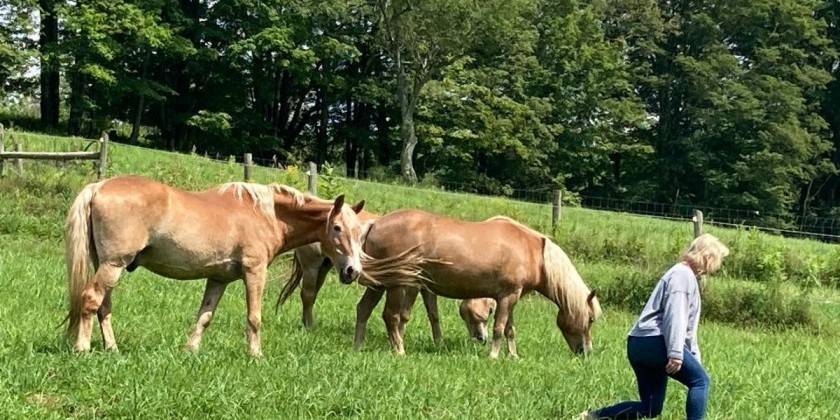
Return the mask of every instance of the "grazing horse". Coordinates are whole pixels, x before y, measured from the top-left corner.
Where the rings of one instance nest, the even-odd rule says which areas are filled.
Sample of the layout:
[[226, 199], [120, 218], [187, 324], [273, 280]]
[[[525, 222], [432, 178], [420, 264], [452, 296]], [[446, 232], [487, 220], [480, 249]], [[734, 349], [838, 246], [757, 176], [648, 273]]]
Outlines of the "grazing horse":
[[[313, 307], [318, 294], [333, 263], [328, 255], [321, 250], [320, 244], [312, 243], [294, 249], [293, 268], [289, 279], [283, 287], [276, 303], [275, 308], [279, 307], [289, 298], [296, 287], [300, 284], [300, 295], [302, 306], [302, 322], [305, 329], [311, 329], [313, 322]], [[354, 346], [359, 347], [363, 343], [366, 324], [373, 310], [384, 294], [384, 290], [380, 288], [368, 287], [364, 295], [357, 305], [357, 325]], [[428, 316], [432, 332], [433, 341], [439, 343], [442, 339], [436, 296], [427, 289], [413, 289], [409, 292], [413, 297], [405, 304], [412, 307], [418, 290], [422, 297]], [[358, 213], [359, 220], [363, 223], [376, 219], [379, 215], [363, 210]], [[401, 313], [406, 317], [403, 321], [408, 322], [409, 307]]]
[[[141, 266], [161, 276], [182, 280], [206, 278], [207, 282], [195, 324], [185, 344], [187, 350], [198, 351], [202, 337], [228, 284], [238, 278], [245, 282], [247, 310], [247, 338], [250, 354], [257, 357], [262, 354], [260, 341], [261, 305], [267, 268], [280, 253], [317, 241], [338, 265], [341, 278], [346, 283], [363, 277], [372, 284], [384, 284], [376, 281], [391, 276], [417, 273], [415, 260], [408, 254], [388, 260], [373, 260], [362, 253], [360, 241], [361, 226], [356, 213], [362, 210], [363, 202], [353, 208], [345, 204], [343, 195], [332, 201], [317, 198], [285, 185], [233, 182], [196, 192], [185, 191], [139, 176], [130, 175], [116, 177], [85, 185], [69, 209], [66, 222], [65, 245], [69, 295], [68, 334], [75, 339], [74, 351], [89, 351], [94, 313], [98, 316], [105, 350], [116, 350], [116, 343], [111, 325], [111, 294], [123, 269], [130, 272]], [[95, 274], [90, 275], [91, 263]]]
[[459, 313], [467, 328], [469, 336], [477, 340], [482, 343], [485, 343], [487, 338], [486, 324], [490, 316], [496, 310], [496, 301], [491, 298], [481, 298], [477, 299], [466, 299], [462, 301], [459, 307]]
[[[522, 294], [536, 291], [554, 302], [558, 308], [556, 322], [571, 350], [577, 354], [591, 351], [591, 326], [600, 315], [601, 309], [594, 291], [590, 291], [563, 250], [546, 236], [507, 217], [498, 216], [479, 222], [458, 220], [418, 210], [404, 209], [381, 216], [369, 224], [364, 240], [364, 251], [372, 257], [385, 258], [407, 249], [416, 249], [427, 261], [423, 263], [424, 275], [417, 280], [437, 295], [457, 299], [494, 298], [497, 304], [490, 357], [498, 358], [502, 334], [506, 337], [510, 356], [517, 357], [513, 316], [513, 309]], [[387, 287], [384, 319], [393, 350], [398, 354], [404, 354], [400, 312], [404, 306], [404, 287]]]

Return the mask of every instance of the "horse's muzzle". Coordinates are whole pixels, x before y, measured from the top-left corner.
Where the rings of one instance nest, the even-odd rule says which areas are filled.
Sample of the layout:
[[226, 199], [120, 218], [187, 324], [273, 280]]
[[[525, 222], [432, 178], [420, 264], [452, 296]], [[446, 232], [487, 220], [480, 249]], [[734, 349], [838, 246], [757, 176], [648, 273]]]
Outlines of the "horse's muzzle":
[[344, 284], [350, 284], [357, 280], [361, 273], [358, 271], [354, 270], [352, 266], [348, 266], [339, 272], [339, 281]]

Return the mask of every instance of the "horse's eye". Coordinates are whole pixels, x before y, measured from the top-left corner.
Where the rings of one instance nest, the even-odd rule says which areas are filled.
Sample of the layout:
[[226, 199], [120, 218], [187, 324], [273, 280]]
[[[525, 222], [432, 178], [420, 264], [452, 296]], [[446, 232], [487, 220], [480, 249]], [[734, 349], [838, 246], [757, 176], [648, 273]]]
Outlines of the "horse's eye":
[[342, 229], [340, 225], [334, 225], [334, 227], [333, 228], [335, 232], [339, 233], [343, 230]]

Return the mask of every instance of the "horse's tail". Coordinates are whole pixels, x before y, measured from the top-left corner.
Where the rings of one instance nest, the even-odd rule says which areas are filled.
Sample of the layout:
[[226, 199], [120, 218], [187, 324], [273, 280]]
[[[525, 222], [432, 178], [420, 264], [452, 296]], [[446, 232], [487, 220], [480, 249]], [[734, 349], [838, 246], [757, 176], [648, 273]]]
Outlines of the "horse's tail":
[[362, 277], [358, 280], [361, 285], [379, 287], [408, 286], [422, 288], [433, 281], [427, 275], [425, 268], [429, 263], [448, 264], [444, 261], [423, 257], [419, 244], [399, 254], [389, 257], [379, 259], [371, 257], [363, 253], [362, 258], [362, 266], [363, 270]]
[[279, 295], [275, 305], [275, 312], [277, 312], [278, 308], [288, 299], [301, 282], [303, 275], [303, 269], [298, 257], [297, 252], [295, 252], [293, 259], [293, 263], [291, 275], [283, 287]]
[[90, 203], [101, 186], [101, 182], [86, 185], [78, 195], [69, 209], [66, 220], [65, 235], [65, 259], [67, 272], [68, 284], [69, 313], [65, 321], [69, 320], [68, 329], [68, 334], [73, 335], [77, 333], [84, 301], [83, 294], [85, 288], [91, 280], [91, 265], [95, 256], [95, 249], [92, 243], [93, 239], [90, 214]]

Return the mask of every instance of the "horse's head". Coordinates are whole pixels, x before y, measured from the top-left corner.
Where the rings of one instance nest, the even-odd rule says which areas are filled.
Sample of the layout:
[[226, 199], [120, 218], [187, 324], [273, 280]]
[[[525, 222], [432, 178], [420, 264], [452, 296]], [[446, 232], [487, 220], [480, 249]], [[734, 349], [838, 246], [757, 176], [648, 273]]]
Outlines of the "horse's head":
[[357, 214], [364, 208], [364, 199], [353, 206], [345, 205], [344, 195], [339, 195], [335, 200], [332, 208], [329, 213], [325, 230], [321, 233], [325, 236], [320, 239], [322, 251], [330, 258], [339, 274], [339, 280], [345, 284], [353, 283], [362, 273], [362, 266], [361, 262], [362, 250], [361, 240], [362, 226]]
[[487, 321], [494, 311], [496, 307], [496, 303], [495, 299], [489, 298], [479, 298], [477, 299], [466, 299], [461, 302], [459, 309], [459, 313], [465, 324], [470, 337], [475, 339], [484, 344], [487, 339]]
[[585, 354], [591, 352], [592, 348], [591, 337], [591, 327], [602, 312], [594, 290], [587, 295], [585, 309], [580, 313], [570, 314], [561, 309], [558, 313], [557, 320], [557, 325], [560, 329], [567, 343], [572, 351], [577, 354]]

